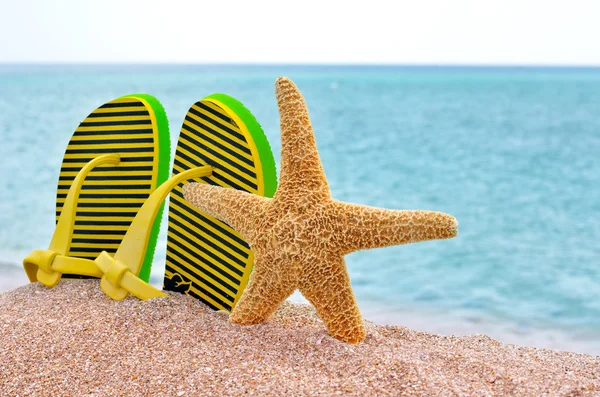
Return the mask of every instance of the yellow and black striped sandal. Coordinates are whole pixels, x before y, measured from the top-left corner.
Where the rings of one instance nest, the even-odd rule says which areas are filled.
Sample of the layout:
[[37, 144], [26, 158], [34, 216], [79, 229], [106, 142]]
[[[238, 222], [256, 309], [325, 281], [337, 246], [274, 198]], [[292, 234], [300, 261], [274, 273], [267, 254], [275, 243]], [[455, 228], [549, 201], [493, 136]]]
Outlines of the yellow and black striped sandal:
[[170, 159], [170, 138], [166, 114], [160, 102], [150, 95], [136, 94], [122, 97], [107, 103], [94, 110], [77, 128], [67, 147], [62, 164], [57, 191], [56, 217], [57, 225], [48, 250], [34, 250], [22, 263], [31, 282], [38, 281], [48, 286], [55, 286], [62, 277], [101, 277], [102, 288], [115, 299], [122, 299], [130, 292], [142, 298], [164, 295], [146, 283], [149, 278], [163, 206], [162, 200], [148, 200], [155, 191], [168, 178]]
[[[204, 183], [237, 189], [272, 198], [277, 187], [275, 163], [271, 149], [262, 128], [251, 113], [238, 101], [224, 94], [214, 94], [192, 105], [185, 117], [176, 148], [173, 170], [173, 175], [177, 176], [196, 167], [209, 166], [213, 168], [212, 174], [186, 181]], [[199, 299], [215, 310], [231, 311], [239, 299], [246, 285], [253, 266], [253, 254], [249, 246], [237, 232], [225, 223], [193, 208], [184, 198], [182, 190], [183, 181], [171, 191], [168, 220], [167, 251], [164, 284], [164, 289], [181, 292]]]

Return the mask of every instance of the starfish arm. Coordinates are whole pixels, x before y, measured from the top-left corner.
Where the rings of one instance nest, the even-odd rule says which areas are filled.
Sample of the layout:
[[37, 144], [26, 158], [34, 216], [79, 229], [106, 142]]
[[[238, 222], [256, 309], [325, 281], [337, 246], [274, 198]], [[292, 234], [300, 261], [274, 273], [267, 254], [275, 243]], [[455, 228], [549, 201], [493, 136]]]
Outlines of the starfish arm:
[[264, 213], [264, 209], [269, 203], [271, 199], [263, 197], [239, 190], [199, 183], [190, 183], [183, 186], [184, 197], [191, 205], [208, 214], [216, 218], [225, 222], [235, 229], [246, 240], [251, 244], [254, 240], [255, 236], [254, 227], [255, 221]]
[[329, 258], [321, 258], [310, 268], [303, 272], [300, 282], [300, 291], [311, 303], [316, 309], [320, 317], [326, 325], [329, 334], [336, 339], [349, 343], [359, 343], [365, 339], [365, 331], [362, 316], [356, 303], [347, 271], [344, 259], [338, 256], [333, 256]]
[[330, 197], [330, 190], [322, 166], [315, 141], [314, 134], [305, 100], [296, 85], [289, 79], [285, 77], [279, 77], [275, 84], [275, 90], [280, 116], [282, 149], [281, 150], [281, 162], [280, 181], [278, 190], [280, 196], [293, 187], [296, 191], [300, 189], [308, 191], [315, 195], [326, 198]]
[[253, 270], [249, 280], [249, 283], [231, 314], [230, 321], [235, 324], [248, 325], [257, 324], [266, 321], [281, 304], [284, 300], [292, 294], [296, 287], [295, 281], [287, 270], [287, 266], [277, 266], [277, 261], [268, 259], [270, 257], [262, 257], [257, 254]]
[[340, 214], [336, 232], [340, 237], [338, 243], [343, 253], [348, 253], [363, 249], [377, 248], [429, 240], [451, 238], [457, 235], [458, 224], [454, 217], [445, 213], [429, 211], [389, 210], [361, 205], [338, 202], [334, 202], [335, 212]]

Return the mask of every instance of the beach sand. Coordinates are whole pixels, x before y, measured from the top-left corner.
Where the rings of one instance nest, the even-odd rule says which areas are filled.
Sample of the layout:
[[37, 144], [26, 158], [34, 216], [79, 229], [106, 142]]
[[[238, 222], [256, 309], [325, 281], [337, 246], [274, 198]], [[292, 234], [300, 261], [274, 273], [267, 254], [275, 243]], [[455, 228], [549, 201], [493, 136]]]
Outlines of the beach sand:
[[502, 344], [486, 336], [445, 337], [394, 326], [378, 326], [366, 321], [367, 339], [359, 345], [348, 345], [329, 337], [312, 307], [293, 303], [285, 303], [267, 323], [246, 327], [229, 324], [227, 313], [212, 311], [200, 302], [184, 295], [170, 293], [168, 298], [143, 301], [131, 297], [119, 302], [113, 301], [102, 293], [97, 280], [62, 280], [53, 290], [34, 283], [0, 295], [0, 396], [46, 395], [99, 396], [167, 395], [172, 396], [304, 395], [483, 396], [600, 396], [600, 357]]

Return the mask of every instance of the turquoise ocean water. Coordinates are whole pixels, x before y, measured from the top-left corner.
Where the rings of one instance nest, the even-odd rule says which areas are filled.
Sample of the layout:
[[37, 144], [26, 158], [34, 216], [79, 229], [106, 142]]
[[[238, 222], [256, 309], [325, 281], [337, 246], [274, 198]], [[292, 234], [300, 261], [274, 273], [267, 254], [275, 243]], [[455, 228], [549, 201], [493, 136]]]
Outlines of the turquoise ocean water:
[[[506, 342], [600, 354], [600, 69], [536, 68], [258, 66], [34, 66], [0, 65], [0, 292], [27, 282], [19, 262], [30, 249], [46, 247], [53, 232], [55, 192], [62, 155], [72, 132], [87, 114], [103, 103], [123, 94], [145, 92], [160, 98], [170, 119], [172, 139], [175, 143], [185, 113], [192, 103], [211, 93], [224, 92], [241, 100], [261, 122], [279, 162], [279, 123], [273, 85], [276, 76], [285, 74], [296, 82], [306, 97], [316, 134], [316, 140], [335, 199], [389, 208], [438, 210], [452, 214], [460, 221], [458, 238], [354, 253], [347, 257], [348, 268], [363, 315], [369, 320], [447, 334], [485, 333]], [[164, 265], [166, 233], [161, 231], [151, 282], [159, 286]]]

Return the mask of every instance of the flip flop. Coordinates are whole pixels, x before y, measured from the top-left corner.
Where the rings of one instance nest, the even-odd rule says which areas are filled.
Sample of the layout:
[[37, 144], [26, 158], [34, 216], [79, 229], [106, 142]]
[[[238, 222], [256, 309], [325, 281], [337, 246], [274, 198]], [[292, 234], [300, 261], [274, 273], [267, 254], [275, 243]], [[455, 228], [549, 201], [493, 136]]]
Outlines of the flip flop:
[[[157, 99], [146, 94], [135, 94], [118, 98], [97, 108], [79, 125], [68, 144], [61, 168], [57, 193], [56, 216], [57, 226], [49, 248], [45, 250], [34, 250], [24, 261], [25, 270], [31, 282], [39, 281], [48, 286], [54, 286], [63, 277], [102, 277], [105, 285], [106, 278], [115, 280], [119, 277], [129, 280], [130, 276], [124, 276], [127, 269], [140, 278], [139, 282], [148, 281], [161, 219], [162, 201], [158, 205], [150, 222], [144, 221], [147, 233], [134, 232], [127, 247], [132, 250], [132, 244], [136, 246], [139, 264], [133, 265], [126, 269], [115, 265], [109, 266], [139, 210], [155, 190], [167, 179], [170, 160], [170, 138], [166, 113]], [[124, 295], [121, 290], [113, 295], [118, 296]]]
[[[176, 149], [173, 170], [173, 176], [195, 167], [212, 166], [213, 175], [197, 178], [192, 181], [237, 189], [272, 198], [277, 187], [277, 181], [274, 157], [264, 132], [252, 114], [238, 101], [224, 94], [213, 94], [196, 103], [189, 109], [182, 126]], [[164, 284], [164, 289], [181, 292], [199, 299], [215, 310], [231, 311], [239, 299], [248, 281], [254, 258], [249, 246], [237, 232], [225, 223], [193, 208], [184, 198], [182, 190], [183, 182], [175, 187], [171, 193], [168, 222], [167, 251]]]

